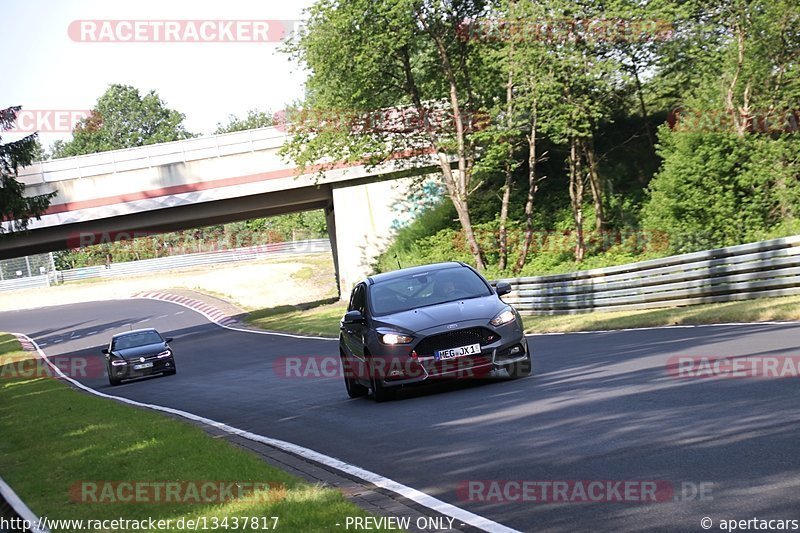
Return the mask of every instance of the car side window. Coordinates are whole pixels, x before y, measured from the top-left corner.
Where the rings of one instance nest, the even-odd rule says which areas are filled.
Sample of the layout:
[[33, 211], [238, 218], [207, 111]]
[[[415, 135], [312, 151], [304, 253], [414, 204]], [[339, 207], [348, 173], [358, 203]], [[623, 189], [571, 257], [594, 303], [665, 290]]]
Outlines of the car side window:
[[356, 285], [353, 289], [351, 293], [350, 299], [347, 311], [351, 311], [355, 309], [355, 305], [354, 305], [357, 293], [358, 293], [360, 286], [361, 285]]
[[355, 289], [352, 296], [350, 305], [349, 310], [356, 310], [361, 311], [362, 315], [366, 313], [365, 296], [365, 289], [363, 284], [358, 284]]

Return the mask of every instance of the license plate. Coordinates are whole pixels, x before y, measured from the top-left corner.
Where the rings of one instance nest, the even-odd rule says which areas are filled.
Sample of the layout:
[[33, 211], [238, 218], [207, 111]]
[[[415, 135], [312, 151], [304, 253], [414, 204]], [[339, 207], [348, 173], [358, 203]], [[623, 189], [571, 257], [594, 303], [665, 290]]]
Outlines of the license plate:
[[460, 347], [437, 351], [434, 354], [437, 360], [441, 360], [452, 359], [465, 356], [479, 354], [480, 352], [480, 344], [469, 345]]
[[134, 370], [139, 370], [153, 367], [153, 363], [151, 362], [146, 363], [137, 365], [134, 365]]

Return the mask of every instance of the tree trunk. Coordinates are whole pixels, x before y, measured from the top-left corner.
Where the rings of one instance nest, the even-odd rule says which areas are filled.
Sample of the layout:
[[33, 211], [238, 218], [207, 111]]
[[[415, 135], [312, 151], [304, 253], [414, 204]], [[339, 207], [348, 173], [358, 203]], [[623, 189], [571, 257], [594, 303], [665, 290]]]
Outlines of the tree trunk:
[[501, 206], [499, 224], [499, 262], [498, 266], [501, 271], [505, 270], [507, 266], [508, 256], [507, 230], [506, 226], [507, 222], [511, 190], [513, 183], [513, 145], [511, 139], [511, 129], [513, 126], [513, 66], [512, 68], [514, 49], [513, 40], [509, 46], [509, 68], [506, 91], [507, 104], [506, 108], [507, 118], [507, 136], [508, 148], [507, 159], [505, 163], [505, 178]]
[[631, 54], [632, 67], [640, 108], [645, 125], [646, 132], [652, 149], [655, 150], [655, 140], [649, 122], [649, 117], [643, 94], [643, 90], [639, 73], [639, 71], [634, 54]]
[[598, 170], [598, 165], [592, 137], [587, 140], [582, 140], [581, 143], [583, 154], [585, 156], [588, 168], [588, 176], [594, 204], [596, 219], [596, 229], [601, 239], [605, 228], [605, 218], [602, 198], [603, 186]]
[[523, 267], [526, 262], [533, 236], [533, 212], [535, 196], [538, 190], [537, 160], [537, 101], [534, 99], [531, 111], [530, 133], [527, 138], [529, 147], [528, 193], [525, 207], [526, 225], [525, 234], [520, 253], [514, 272], [519, 272]]
[[[425, 132], [431, 145], [436, 152], [439, 165], [443, 175], [446, 188], [455, 208], [467, 242], [479, 270], [485, 269], [485, 259], [479, 243], [475, 236], [468, 208], [467, 187], [469, 181], [467, 174], [471, 169], [471, 165], [467, 164], [464, 145], [465, 145], [463, 122], [455, 84], [455, 79], [450, 70], [449, 75], [451, 104], [456, 128], [456, 135], [458, 142], [458, 176], [455, 175], [451, 166], [450, 159], [431, 124], [421, 99], [411, 67], [408, 50], [404, 48], [401, 52], [406, 80], [406, 88], [422, 121]], [[448, 70], [449, 63], [442, 59], [446, 66], [444, 70]]]
[[579, 147], [579, 140], [573, 136], [570, 140], [569, 171], [569, 189], [571, 205], [575, 227], [575, 231], [576, 243], [574, 253], [576, 262], [582, 262], [585, 255], [585, 245], [583, 231], [583, 214], [582, 210], [584, 187], [582, 163]]
[[735, 133], [739, 136], [743, 136], [746, 131], [748, 126], [749, 104], [749, 84], [744, 92], [744, 103], [742, 107], [738, 109], [735, 100], [735, 91], [743, 67], [745, 56], [745, 31], [741, 23], [737, 22], [735, 25], [735, 29], [737, 44], [737, 59], [736, 68], [732, 79], [728, 86], [725, 98], [727, 110], [731, 117]]

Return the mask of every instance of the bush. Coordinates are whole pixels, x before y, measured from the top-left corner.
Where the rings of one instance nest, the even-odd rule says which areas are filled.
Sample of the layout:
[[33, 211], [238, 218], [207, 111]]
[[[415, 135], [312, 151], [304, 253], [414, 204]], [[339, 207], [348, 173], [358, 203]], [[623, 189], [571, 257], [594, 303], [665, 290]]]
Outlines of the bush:
[[672, 131], [667, 126], [659, 130], [660, 150], [665, 163], [650, 184], [650, 196], [643, 209], [643, 225], [646, 229], [666, 232], [670, 237], [673, 252], [680, 253], [751, 242], [796, 228], [797, 208], [800, 192], [797, 179], [800, 169], [798, 165], [799, 141], [790, 135], [775, 139], [759, 135], [737, 135], [726, 133]]

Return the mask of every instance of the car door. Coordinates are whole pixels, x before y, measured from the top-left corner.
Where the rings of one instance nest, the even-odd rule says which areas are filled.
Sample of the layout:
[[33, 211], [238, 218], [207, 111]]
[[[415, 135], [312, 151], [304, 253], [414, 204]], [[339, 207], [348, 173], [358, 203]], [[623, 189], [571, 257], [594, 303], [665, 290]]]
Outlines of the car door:
[[[342, 331], [345, 344], [350, 354], [355, 358], [351, 363], [352, 371], [362, 378], [367, 378], [364, 362], [364, 346], [365, 324], [361, 323], [353, 323], [349, 324], [342, 324]], [[357, 310], [366, 318], [366, 292], [364, 283], [360, 283], [353, 290], [347, 312]]]

